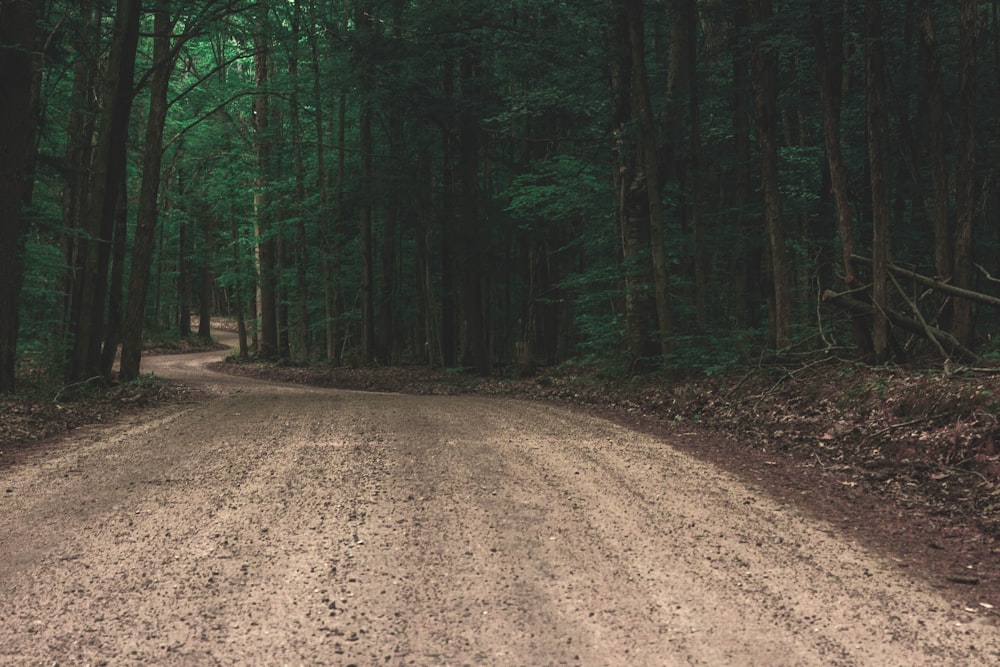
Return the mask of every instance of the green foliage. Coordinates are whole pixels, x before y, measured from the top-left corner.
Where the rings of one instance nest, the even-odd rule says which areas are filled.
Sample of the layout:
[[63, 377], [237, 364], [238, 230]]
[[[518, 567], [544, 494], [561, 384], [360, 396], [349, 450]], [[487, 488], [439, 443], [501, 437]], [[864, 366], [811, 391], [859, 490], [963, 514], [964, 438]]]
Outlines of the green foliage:
[[[286, 333], [304, 332], [311, 355], [326, 354], [327, 326], [340, 323], [333, 337], [347, 359], [358, 358], [362, 317], [360, 219], [366, 201], [373, 201], [373, 294], [395, 341], [394, 360], [422, 360], [446, 333], [442, 310], [447, 300], [457, 313], [447, 332], [465, 347], [471, 323], [482, 323], [496, 363], [509, 363], [514, 342], [529, 335], [549, 364], [576, 358], [625, 372], [625, 276], [648, 279], [649, 252], [623, 264], [621, 232], [613, 216], [622, 194], [612, 190], [612, 156], [633, 157], [635, 124], [610, 137], [610, 17], [606, 4], [540, 0], [446, 3], [371, 3], [372, 23], [342, 19], [343, 4], [318, 0], [221, 11], [215, 2], [175, 3], [178, 58], [171, 78], [156, 247], [146, 311], [150, 332], [176, 325], [181, 304], [198, 302], [201, 280], [211, 280], [213, 305], [255, 319], [248, 304], [258, 288], [256, 246], [269, 239], [280, 248], [279, 303], [289, 312]], [[676, 370], [714, 374], [746, 358], [765, 344], [767, 295], [770, 288], [754, 136], [737, 137], [753, 90], [737, 88], [737, 65], [749, 65], [749, 35], [779, 55], [779, 122], [781, 202], [792, 269], [797, 331], [805, 341], [815, 323], [817, 283], [836, 278], [836, 235], [823, 140], [810, 6], [790, 4], [765, 22], [735, 34], [732, 6], [698, 2], [696, 129], [688, 100], [680, 100], [681, 115], [662, 127], [665, 207]], [[65, 245], [83, 234], [64, 217], [65, 195], [73, 177], [66, 136], [75, 107], [73, 84], [77, 58], [89, 56], [95, 85], [111, 31], [107, 16], [86, 53], [74, 41], [87, 29], [78, 8], [60, 0], [48, 4], [44, 34], [52, 34], [42, 89], [43, 110], [21, 313], [20, 353], [34, 362], [58, 367], [64, 357]], [[924, 74], [913, 18], [903, 5], [886, 5], [886, 40], [892, 82], [890, 190], [894, 201], [893, 258], [929, 271], [934, 244]], [[865, 253], [871, 236], [867, 186], [863, 11], [853, 5], [844, 8], [844, 83], [839, 120], [858, 252]], [[987, 158], [998, 151], [995, 61], [981, 58], [975, 260], [997, 276], [999, 199]], [[655, 115], [664, 111], [670, 65], [670, 13], [654, 2], [646, 6], [647, 52]], [[132, 226], [140, 183], [152, 19], [147, 11], [138, 65], [136, 107], [131, 124], [128, 194]], [[953, 118], [959, 78], [956, 13], [941, 3], [930, 3], [943, 61], [946, 118]], [[359, 123], [364, 98], [372, 103], [374, 179], [362, 183]], [[268, 43], [269, 77], [260, 90], [255, 79], [255, 35]], [[267, 129], [257, 136], [254, 102], [267, 95]], [[951, 182], [956, 161], [954, 128], [945, 133]], [[987, 332], [999, 318], [984, 307], [978, 321]], [[988, 24], [979, 43], [992, 44], [997, 26]], [[825, 21], [838, 15], [823, 1]], [[749, 142], [748, 164], [737, 139]]]

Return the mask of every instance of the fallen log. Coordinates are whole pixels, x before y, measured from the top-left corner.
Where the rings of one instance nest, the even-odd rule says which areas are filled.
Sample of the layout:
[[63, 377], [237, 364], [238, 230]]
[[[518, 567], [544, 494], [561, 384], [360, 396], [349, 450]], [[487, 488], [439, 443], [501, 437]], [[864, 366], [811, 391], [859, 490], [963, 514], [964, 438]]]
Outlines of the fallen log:
[[[918, 273], [904, 269], [890, 262], [887, 266], [888, 270], [897, 275], [908, 278], [946, 294], [994, 306], [1000, 307], [1000, 298], [966, 289], [961, 288], [930, 278]], [[851, 255], [854, 260], [871, 265], [872, 259], [857, 255]]]
[[[974, 360], [979, 357], [970, 350], [962, 345], [948, 332], [925, 323], [921, 323], [893, 310], [887, 310], [885, 314], [892, 325], [908, 332], [925, 338], [930, 342], [944, 348], [949, 355], [958, 357], [967, 360]], [[845, 293], [836, 293], [831, 290], [826, 290], [822, 296], [822, 301], [841, 307], [853, 313], [873, 317], [874, 311], [872, 304], [852, 297]]]

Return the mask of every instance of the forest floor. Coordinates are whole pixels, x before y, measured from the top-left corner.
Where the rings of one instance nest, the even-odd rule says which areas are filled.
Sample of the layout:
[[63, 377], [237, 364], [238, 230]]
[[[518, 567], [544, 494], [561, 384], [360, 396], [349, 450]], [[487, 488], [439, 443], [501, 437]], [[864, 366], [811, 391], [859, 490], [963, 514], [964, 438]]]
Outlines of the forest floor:
[[[493, 396], [556, 403], [675, 441], [681, 449], [768, 487], [878, 547], [895, 549], [919, 560], [950, 584], [973, 586], [1000, 596], [1000, 370], [977, 369], [946, 373], [942, 369], [919, 365], [875, 367], [831, 357], [793, 363], [762, 365], [716, 376], [669, 382], [658, 377], [610, 378], [580, 367], [543, 370], [531, 378], [483, 378], [459, 372], [416, 366], [365, 368], [305, 367], [235, 361], [232, 356], [209, 367], [227, 374], [320, 387], [425, 395], [466, 395]], [[0, 398], [0, 468], [32, 444], [87, 424], [109, 423], [153, 406], [189, 399], [190, 387], [145, 376], [140, 382], [105, 389], [80, 385], [29, 398]], [[193, 342], [161, 344], [147, 351], [152, 355], [192, 352], [207, 348]]]

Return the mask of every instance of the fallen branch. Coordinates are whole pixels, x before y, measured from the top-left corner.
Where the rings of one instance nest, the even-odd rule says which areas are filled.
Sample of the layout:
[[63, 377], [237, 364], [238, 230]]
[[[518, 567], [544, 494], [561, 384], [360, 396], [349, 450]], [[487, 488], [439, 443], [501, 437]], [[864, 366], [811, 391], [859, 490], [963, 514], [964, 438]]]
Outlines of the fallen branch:
[[[950, 354], [972, 360], [978, 359], [978, 355], [962, 345], [949, 333], [938, 328], [927, 325], [927, 330], [919, 323], [891, 309], [886, 309], [886, 315], [893, 326], [924, 337], [930, 332]], [[828, 290], [822, 296], [823, 301], [829, 302], [855, 313], [872, 317], [874, 311], [871, 304]]]
[[950, 361], [950, 357], [923, 316], [915, 302], [909, 298], [894, 275], [890, 272], [890, 277], [897, 291], [901, 297], [906, 303], [923, 328], [925, 337], [936, 347], [946, 362]]
[[[944, 293], [982, 303], [1000, 307], [1000, 298], [974, 291], [957, 287], [922, 275], [897, 266], [888, 262], [887, 267], [889, 271], [898, 275], [909, 278], [919, 283], [926, 285]], [[863, 263], [871, 264], [872, 259], [857, 255], [851, 257]]]

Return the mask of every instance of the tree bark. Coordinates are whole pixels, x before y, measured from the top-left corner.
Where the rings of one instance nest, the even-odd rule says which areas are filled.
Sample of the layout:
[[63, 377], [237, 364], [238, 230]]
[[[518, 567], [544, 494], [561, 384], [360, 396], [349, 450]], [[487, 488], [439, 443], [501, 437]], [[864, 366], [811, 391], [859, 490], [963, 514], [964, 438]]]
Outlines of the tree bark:
[[262, 16], [259, 21], [255, 44], [254, 64], [257, 95], [254, 100], [254, 146], [257, 162], [257, 171], [254, 195], [254, 216], [256, 225], [258, 272], [257, 308], [260, 324], [258, 351], [260, 357], [267, 360], [277, 359], [278, 353], [278, 319], [276, 297], [277, 287], [275, 242], [271, 222], [268, 189], [271, 184], [271, 139], [269, 135], [270, 107], [267, 89], [270, 77], [270, 56], [266, 33], [266, 19]]
[[374, 272], [373, 219], [374, 210], [373, 191], [374, 182], [373, 157], [374, 148], [372, 132], [374, 83], [373, 46], [374, 38], [370, 3], [363, 3], [356, 21], [362, 35], [360, 84], [361, 106], [359, 120], [361, 203], [359, 230], [361, 270], [360, 279], [362, 319], [361, 324], [362, 362], [366, 365], [372, 364], [376, 357], [374, 294]]
[[94, 156], [90, 198], [83, 226], [88, 238], [80, 242], [83, 265], [74, 332], [73, 350], [67, 376], [69, 381], [78, 381], [101, 375], [101, 344], [105, 328], [104, 315], [108, 271], [117, 202], [126, 167], [126, 146], [132, 102], [134, 69], [139, 30], [140, 0], [118, 0], [114, 37], [103, 94], [104, 104]]
[[19, 328], [19, 296], [23, 284], [24, 252], [28, 222], [21, 211], [30, 178], [27, 168], [30, 163], [37, 123], [34, 111], [34, 59], [37, 10], [40, 2], [0, 2], [0, 88], [4, 96], [0, 109], [0, 189], [0, 394], [14, 392], [16, 387], [15, 376], [16, 351]]
[[933, 205], [931, 209], [934, 230], [935, 266], [938, 276], [943, 279], [952, 278], [953, 242], [949, 214], [950, 196], [946, 157], [942, 84], [942, 66], [940, 49], [936, 40], [931, 11], [931, 0], [922, 0], [919, 8], [925, 78], [928, 132], [927, 141], [931, 169]]
[[628, 0], [610, 0], [611, 18], [609, 33], [611, 116], [611, 159], [613, 191], [616, 198], [615, 207], [616, 230], [619, 236], [625, 292], [625, 347], [630, 370], [642, 371], [649, 357], [661, 354], [657, 345], [650, 345], [653, 324], [654, 306], [649, 287], [651, 280], [649, 260], [649, 201], [639, 177], [639, 167], [636, 148], [629, 131], [629, 125], [633, 118], [633, 51], [630, 40]]
[[848, 169], [841, 149], [840, 132], [840, 116], [842, 65], [841, 51], [843, 47], [841, 24], [843, 20], [842, 5], [838, 0], [833, 3], [835, 10], [831, 16], [832, 30], [837, 36], [828, 46], [822, 4], [819, 0], [813, 0], [812, 5], [815, 48], [820, 91], [823, 125], [824, 144], [831, 180], [830, 184], [837, 211], [837, 228], [840, 241], [842, 267], [845, 285], [851, 286], [856, 278], [851, 256], [854, 252], [854, 245], [849, 194]]
[[888, 114], [885, 99], [885, 62], [884, 57], [882, 16], [880, 0], [866, 0], [866, 71], [868, 154], [871, 194], [873, 235], [872, 239], [873, 279], [872, 293], [873, 313], [873, 352], [878, 362], [885, 362], [891, 354], [887, 296], [887, 277], [889, 218], [887, 171]]
[[169, 14], [169, 1], [163, 0], [154, 9], [153, 72], [150, 87], [150, 96], [143, 161], [142, 178], [133, 248], [123, 331], [120, 376], [121, 381], [130, 381], [139, 376], [143, 330], [145, 322], [145, 308], [149, 286], [158, 219], [158, 200], [162, 161], [162, 142], [167, 110], [167, 97], [173, 62], [169, 57], [172, 26]]
[[[970, 289], [974, 286], [973, 229], [976, 201], [976, 43], [978, 32], [978, 3], [974, 0], [961, 0], [959, 26], [959, 82], [956, 193], [956, 221], [953, 270], [953, 284], [962, 289]], [[966, 300], [959, 299], [954, 302], [952, 334], [965, 347], [972, 347], [975, 332], [972, 303]]]
[[[301, 37], [301, 15], [300, 2], [296, 0], [292, 7], [291, 37], [288, 69], [291, 82], [291, 88], [289, 96], [289, 118], [292, 137], [292, 156], [294, 176], [295, 224], [295, 238], [294, 259], [296, 280], [295, 313], [296, 324], [292, 346], [292, 357], [299, 361], [306, 361], [310, 356], [308, 302], [309, 294], [307, 278], [308, 244], [307, 238], [305, 201], [306, 195], [302, 144], [304, 139], [300, 115], [298, 63], [298, 47]], [[316, 118], [322, 123], [320, 107], [317, 111]], [[323, 211], [325, 202], [321, 202], [321, 211]], [[320, 181], [324, 178], [320, 169]], [[317, 138], [322, 142], [322, 135]]]
[[491, 367], [485, 318], [483, 285], [484, 281], [479, 178], [479, 135], [478, 118], [472, 109], [479, 103], [480, 89], [477, 80], [480, 54], [467, 52], [460, 58], [459, 79], [464, 109], [459, 114], [459, 161], [460, 225], [457, 235], [459, 246], [458, 258], [462, 283], [460, 287], [462, 313], [466, 331], [463, 363], [476, 369], [479, 374], [485, 376], [490, 373]]
[[633, 111], [638, 118], [640, 129], [638, 171], [635, 177], [646, 194], [655, 306], [657, 315], [659, 350], [663, 367], [669, 366], [672, 349], [671, 335], [672, 331], [668, 289], [668, 275], [665, 230], [665, 216], [662, 200], [662, 181], [660, 173], [656, 130], [651, 105], [645, 59], [643, 5], [643, 0], [628, 0], [628, 37], [631, 50]]
[[769, 28], [768, 23], [773, 20], [771, 0], [749, 0], [749, 15], [751, 22], [757, 25], [751, 45], [751, 63], [754, 111], [764, 204], [765, 230], [769, 248], [772, 286], [772, 306], [770, 314], [772, 345], [778, 349], [791, 339], [792, 309], [790, 277], [788, 266], [778, 167], [778, 55], [772, 41], [766, 38]]

